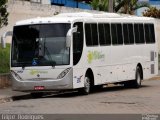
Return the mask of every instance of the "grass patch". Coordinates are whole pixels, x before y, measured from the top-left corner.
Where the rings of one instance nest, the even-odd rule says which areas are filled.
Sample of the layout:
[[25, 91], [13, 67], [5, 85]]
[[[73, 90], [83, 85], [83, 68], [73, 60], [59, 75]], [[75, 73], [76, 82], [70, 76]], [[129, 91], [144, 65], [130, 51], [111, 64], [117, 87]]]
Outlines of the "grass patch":
[[4, 49], [3, 49], [0, 43], [0, 73], [8, 73], [10, 68], [9, 66], [10, 66], [9, 60], [10, 56], [10, 44], [6, 44], [6, 48]]

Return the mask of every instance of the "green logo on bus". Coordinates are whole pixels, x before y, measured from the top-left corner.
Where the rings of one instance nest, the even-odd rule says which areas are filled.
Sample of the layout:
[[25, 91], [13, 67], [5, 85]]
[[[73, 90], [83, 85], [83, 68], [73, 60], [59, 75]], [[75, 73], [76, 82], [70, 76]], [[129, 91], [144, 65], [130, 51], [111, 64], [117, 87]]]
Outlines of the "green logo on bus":
[[49, 72], [45, 71], [33, 70], [31, 70], [30, 73], [32, 75], [39, 74], [39, 73], [43, 74], [47, 74]]
[[105, 57], [104, 53], [103, 55], [102, 52], [96, 51], [88, 51], [88, 56], [87, 54], [88, 59], [88, 63], [92, 63], [93, 59], [94, 60], [104, 59]]

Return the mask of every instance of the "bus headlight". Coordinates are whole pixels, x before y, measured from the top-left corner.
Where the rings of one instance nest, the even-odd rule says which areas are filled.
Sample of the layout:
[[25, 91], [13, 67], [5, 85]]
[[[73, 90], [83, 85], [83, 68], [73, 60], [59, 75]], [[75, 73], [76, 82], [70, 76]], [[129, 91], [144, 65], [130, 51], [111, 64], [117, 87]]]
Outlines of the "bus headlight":
[[59, 74], [57, 78], [57, 79], [61, 79], [62, 78], [69, 72], [71, 68], [68, 68], [66, 69]]
[[22, 78], [15, 72], [11, 70], [11, 73], [13, 77], [14, 75], [17, 79], [22, 80]]

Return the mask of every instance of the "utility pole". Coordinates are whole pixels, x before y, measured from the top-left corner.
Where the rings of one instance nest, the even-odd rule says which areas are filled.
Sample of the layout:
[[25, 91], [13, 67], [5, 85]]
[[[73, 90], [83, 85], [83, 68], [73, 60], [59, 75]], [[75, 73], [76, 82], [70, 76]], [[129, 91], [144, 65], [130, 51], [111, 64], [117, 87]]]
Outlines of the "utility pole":
[[109, 0], [109, 7], [108, 12], [114, 12], [113, 8], [114, 0]]

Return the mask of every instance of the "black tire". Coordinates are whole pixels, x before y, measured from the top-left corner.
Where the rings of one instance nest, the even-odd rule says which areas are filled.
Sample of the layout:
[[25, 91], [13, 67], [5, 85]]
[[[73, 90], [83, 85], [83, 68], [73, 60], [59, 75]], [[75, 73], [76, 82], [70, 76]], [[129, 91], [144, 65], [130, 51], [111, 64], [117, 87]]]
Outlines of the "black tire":
[[34, 92], [29, 94], [34, 98], [41, 98], [43, 96], [43, 92]]
[[127, 88], [137, 88], [141, 87], [142, 75], [142, 71], [139, 66], [138, 68], [137, 66], [136, 70], [135, 79], [133, 80], [131, 80], [124, 82], [124, 87]]
[[141, 87], [142, 75], [142, 71], [139, 66], [138, 68], [137, 66], [136, 73], [136, 78], [133, 82], [133, 86], [134, 88], [138, 88]]
[[91, 87], [91, 81], [89, 77], [87, 76], [86, 75], [84, 82], [84, 87], [79, 89], [78, 92], [83, 95], [88, 95], [90, 93]]

